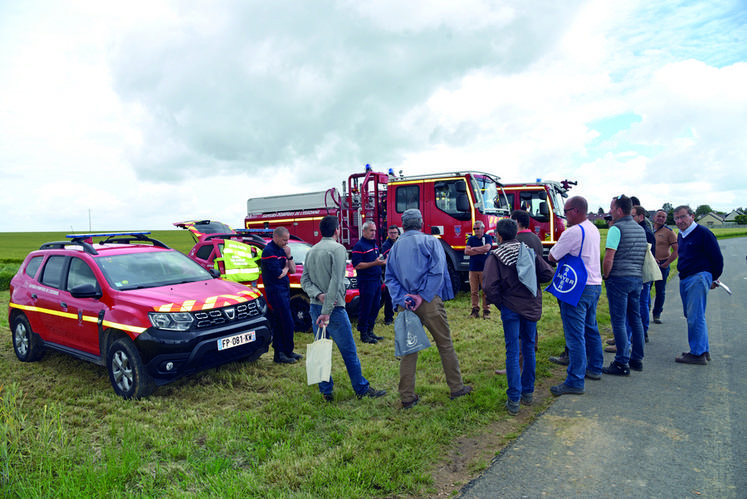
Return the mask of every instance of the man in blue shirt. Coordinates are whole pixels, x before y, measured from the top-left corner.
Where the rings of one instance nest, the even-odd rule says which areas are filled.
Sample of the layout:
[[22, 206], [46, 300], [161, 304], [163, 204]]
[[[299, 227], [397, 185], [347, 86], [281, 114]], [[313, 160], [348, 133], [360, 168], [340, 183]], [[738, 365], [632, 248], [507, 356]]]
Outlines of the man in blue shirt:
[[[389, 288], [393, 305], [413, 310], [430, 333], [437, 346], [452, 400], [468, 394], [472, 391], [472, 387], [464, 385], [453, 343], [443, 301], [454, 298], [445, 253], [440, 242], [435, 237], [422, 233], [423, 221], [421, 212], [416, 209], [409, 209], [402, 214], [402, 222], [404, 231], [390, 251], [386, 271], [386, 284]], [[415, 392], [415, 380], [418, 352], [402, 357], [400, 361], [400, 374], [399, 391], [403, 408], [408, 409], [412, 407], [419, 401], [419, 397]], [[407, 306], [406, 299], [411, 303]]]
[[[470, 316], [472, 318], [479, 318], [479, 292], [482, 286], [482, 277], [486, 258], [492, 247], [493, 237], [484, 233], [485, 229], [484, 223], [478, 220], [474, 224], [473, 229], [474, 233], [468, 238], [465, 249], [465, 255], [470, 257], [469, 266], [469, 278], [471, 294], [471, 300], [472, 310]], [[483, 290], [482, 302], [483, 306], [483, 318], [488, 319], [490, 315], [489, 303]]]
[[709, 229], [694, 222], [693, 213], [689, 206], [683, 205], [674, 209], [674, 220], [679, 230], [678, 239], [678, 260], [677, 267], [680, 279], [680, 293], [688, 327], [688, 339], [690, 350], [675, 358], [678, 363], [705, 365], [710, 358], [708, 333], [705, 315], [708, 290], [717, 287], [716, 282], [723, 271], [723, 257], [717, 239]]
[[379, 258], [380, 254], [376, 239], [376, 227], [374, 222], [368, 221], [363, 224], [362, 231], [362, 236], [353, 248], [351, 256], [352, 264], [356, 270], [358, 284], [360, 295], [360, 305], [357, 328], [362, 342], [375, 344], [384, 337], [374, 335], [373, 331], [375, 323], [381, 304], [382, 267], [386, 265], [386, 261]]

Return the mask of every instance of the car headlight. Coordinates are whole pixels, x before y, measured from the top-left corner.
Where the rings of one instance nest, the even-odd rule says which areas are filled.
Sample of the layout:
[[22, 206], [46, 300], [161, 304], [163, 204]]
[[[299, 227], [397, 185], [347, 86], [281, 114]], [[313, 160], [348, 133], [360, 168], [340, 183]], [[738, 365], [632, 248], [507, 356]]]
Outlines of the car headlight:
[[173, 331], [186, 331], [190, 329], [194, 319], [190, 313], [181, 312], [175, 313], [161, 313], [151, 312], [148, 314], [151, 324], [157, 329]]
[[262, 315], [267, 315], [268, 309], [267, 303], [264, 298], [260, 296], [256, 300], [257, 309], [261, 312]]

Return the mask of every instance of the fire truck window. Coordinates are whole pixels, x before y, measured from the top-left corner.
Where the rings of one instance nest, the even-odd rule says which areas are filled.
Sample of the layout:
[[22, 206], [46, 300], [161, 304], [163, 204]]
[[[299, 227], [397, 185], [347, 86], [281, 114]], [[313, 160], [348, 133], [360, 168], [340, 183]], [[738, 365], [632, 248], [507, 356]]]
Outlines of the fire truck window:
[[397, 213], [403, 213], [408, 209], [420, 209], [419, 203], [420, 195], [418, 185], [407, 185], [396, 188], [395, 208]]
[[90, 284], [98, 288], [98, 283], [93, 272], [86, 262], [78, 258], [73, 258], [68, 272], [67, 289], [69, 291], [78, 286], [86, 284]]
[[464, 219], [469, 218], [469, 201], [466, 193], [466, 185], [463, 180], [450, 181], [438, 182], [434, 184], [434, 191], [436, 203], [436, 207], [440, 210], [457, 219]]
[[530, 216], [539, 222], [545, 222], [549, 221], [549, 211], [544, 191], [538, 191], [534, 192], [521, 192], [521, 208], [529, 213]]
[[[503, 196], [499, 196], [496, 201], [498, 205], [497, 208], [507, 210], [511, 213], [514, 209], [514, 193], [507, 193], [505, 198]], [[505, 199], [508, 201], [508, 205], [505, 205]]]
[[41, 282], [46, 285], [60, 290], [62, 281], [62, 272], [66, 257], [64, 256], [50, 256], [45, 265], [42, 275]]

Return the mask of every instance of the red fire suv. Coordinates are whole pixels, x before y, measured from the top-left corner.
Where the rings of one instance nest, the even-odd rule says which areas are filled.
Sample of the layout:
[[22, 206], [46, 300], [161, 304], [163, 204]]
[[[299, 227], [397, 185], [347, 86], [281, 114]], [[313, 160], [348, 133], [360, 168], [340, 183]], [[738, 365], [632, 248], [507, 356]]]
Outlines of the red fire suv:
[[[21, 362], [39, 361], [46, 349], [54, 349], [106, 367], [115, 393], [127, 399], [147, 396], [158, 386], [198, 371], [239, 360], [255, 360], [268, 351], [272, 336], [266, 316], [267, 305], [258, 289], [219, 279], [179, 252], [142, 233], [118, 233], [67, 236], [70, 240], [46, 243], [28, 255], [10, 284], [9, 319], [15, 353]], [[104, 238], [95, 244], [93, 238]]]
[[[272, 240], [272, 231], [252, 230], [235, 231], [223, 223], [210, 220], [175, 222], [175, 226], [190, 230], [197, 242], [187, 256], [207, 270], [215, 269], [225, 276], [225, 269], [220, 261], [216, 267], [216, 259], [222, 259], [224, 255], [224, 241], [229, 238], [251, 246], [255, 255], [260, 255], [268, 242]], [[309, 297], [302, 291], [300, 282], [303, 271], [303, 263], [306, 255], [312, 245], [295, 236], [290, 236], [289, 244], [296, 266], [296, 272], [290, 275], [291, 299], [290, 303], [294, 324], [294, 330], [298, 332], [308, 332], [312, 330]], [[346, 310], [350, 316], [356, 317], [360, 303], [356, 272], [351, 264], [347, 262], [346, 275]], [[264, 293], [264, 288], [260, 272], [256, 282], [257, 287]]]

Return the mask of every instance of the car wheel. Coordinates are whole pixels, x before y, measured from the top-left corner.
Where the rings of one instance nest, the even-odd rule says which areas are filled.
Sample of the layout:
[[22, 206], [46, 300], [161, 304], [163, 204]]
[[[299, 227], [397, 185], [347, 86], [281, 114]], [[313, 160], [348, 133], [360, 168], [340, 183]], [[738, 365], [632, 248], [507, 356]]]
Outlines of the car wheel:
[[108, 351], [107, 358], [107, 367], [111, 383], [116, 393], [125, 399], [138, 399], [150, 395], [156, 386], [146, 372], [137, 349], [129, 338], [120, 338], [112, 344]]
[[13, 345], [16, 356], [21, 362], [31, 362], [39, 360], [44, 355], [44, 348], [41, 344], [40, 340], [32, 330], [27, 318], [22, 314], [13, 319], [12, 332]]
[[312, 323], [310, 311], [310, 301], [307, 295], [303, 294], [295, 294], [290, 300], [291, 313], [293, 318], [294, 326], [294, 331], [299, 332], [312, 332]]
[[450, 263], [448, 267], [449, 276], [451, 281], [452, 287], [453, 292], [455, 296], [460, 292], [464, 284], [464, 280], [462, 278], [462, 274], [454, 269]]

